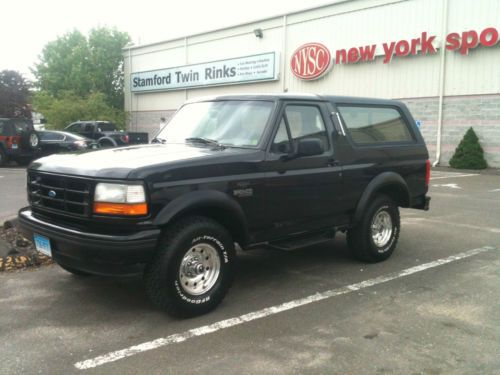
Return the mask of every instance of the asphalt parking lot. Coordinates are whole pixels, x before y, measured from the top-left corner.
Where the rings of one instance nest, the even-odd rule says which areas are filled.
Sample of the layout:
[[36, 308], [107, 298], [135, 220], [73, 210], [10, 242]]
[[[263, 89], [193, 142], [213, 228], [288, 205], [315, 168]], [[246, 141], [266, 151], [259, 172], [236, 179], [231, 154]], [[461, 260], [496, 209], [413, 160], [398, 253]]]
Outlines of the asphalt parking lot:
[[[201, 317], [185, 320], [174, 319], [156, 310], [146, 298], [140, 278], [78, 278], [53, 265], [38, 270], [0, 274], [0, 374], [181, 374], [197, 373], [280, 374], [497, 374], [500, 367], [500, 181], [500, 175], [483, 175], [439, 170], [431, 175], [431, 211], [402, 210], [402, 232], [397, 250], [387, 262], [371, 265], [358, 263], [349, 256], [343, 235], [338, 235], [334, 242], [293, 252], [259, 250], [239, 254], [237, 279], [228, 296], [216, 311]], [[3, 183], [7, 180], [22, 180], [17, 175], [0, 179], [2, 197], [21, 190], [24, 199], [24, 187]]]

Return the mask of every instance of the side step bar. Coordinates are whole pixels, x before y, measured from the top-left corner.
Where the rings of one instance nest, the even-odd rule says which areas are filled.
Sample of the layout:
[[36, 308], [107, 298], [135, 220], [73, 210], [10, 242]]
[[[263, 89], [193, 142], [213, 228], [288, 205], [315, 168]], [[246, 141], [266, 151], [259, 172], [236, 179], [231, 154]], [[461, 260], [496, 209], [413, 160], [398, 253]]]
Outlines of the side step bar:
[[277, 241], [273, 242], [267, 244], [267, 247], [278, 250], [287, 251], [292, 251], [326, 242], [333, 240], [335, 236], [335, 230], [330, 230], [321, 232], [314, 233], [310, 233], [302, 235], [298, 235], [281, 241]]

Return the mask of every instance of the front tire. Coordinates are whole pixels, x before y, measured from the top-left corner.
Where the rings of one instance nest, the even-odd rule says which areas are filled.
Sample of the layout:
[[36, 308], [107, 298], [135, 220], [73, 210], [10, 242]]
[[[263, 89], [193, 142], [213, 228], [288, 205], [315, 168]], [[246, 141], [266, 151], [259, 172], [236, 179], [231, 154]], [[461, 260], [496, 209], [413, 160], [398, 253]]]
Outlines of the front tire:
[[225, 228], [215, 221], [209, 218], [196, 216], [186, 218], [176, 223], [168, 230], [159, 244], [156, 256], [145, 268], [144, 277], [146, 292], [153, 303], [170, 314], [176, 316], [185, 317], [201, 315], [214, 309], [224, 298], [232, 282], [234, 273], [235, 252], [233, 240]]
[[384, 195], [377, 195], [366, 210], [360, 222], [354, 227], [348, 230], [347, 235], [347, 242], [351, 251], [356, 258], [362, 261], [372, 263], [383, 261], [389, 258], [392, 254], [397, 244], [400, 232], [400, 216], [398, 207], [392, 199]]

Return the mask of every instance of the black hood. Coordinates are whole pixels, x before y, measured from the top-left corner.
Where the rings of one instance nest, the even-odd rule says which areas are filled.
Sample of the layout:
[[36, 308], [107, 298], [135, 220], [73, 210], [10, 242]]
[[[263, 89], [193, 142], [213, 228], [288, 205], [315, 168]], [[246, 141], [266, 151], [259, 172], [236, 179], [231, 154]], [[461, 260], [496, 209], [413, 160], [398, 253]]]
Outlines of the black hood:
[[198, 165], [207, 163], [207, 159], [229, 158], [258, 152], [261, 150], [234, 148], [224, 148], [209, 146], [199, 146], [184, 144], [159, 144], [155, 145], [145, 145], [110, 149], [79, 153], [53, 155], [39, 159], [33, 162], [30, 169], [53, 173], [72, 175], [115, 179], [136, 178], [143, 178], [146, 171], [160, 165], [170, 166], [176, 166], [180, 164], [194, 164]]

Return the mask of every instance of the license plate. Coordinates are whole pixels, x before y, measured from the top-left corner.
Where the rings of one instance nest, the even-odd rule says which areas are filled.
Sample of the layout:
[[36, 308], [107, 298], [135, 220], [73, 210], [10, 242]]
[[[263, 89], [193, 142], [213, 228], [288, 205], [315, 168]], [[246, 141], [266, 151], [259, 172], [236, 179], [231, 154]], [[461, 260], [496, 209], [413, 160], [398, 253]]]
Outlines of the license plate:
[[34, 241], [36, 250], [47, 256], [52, 257], [52, 252], [51, 248], [50, 239], [44, 236], [38, 234], [34, 234]]

